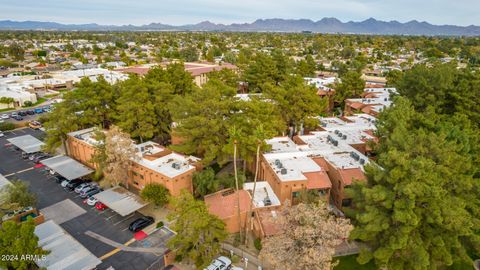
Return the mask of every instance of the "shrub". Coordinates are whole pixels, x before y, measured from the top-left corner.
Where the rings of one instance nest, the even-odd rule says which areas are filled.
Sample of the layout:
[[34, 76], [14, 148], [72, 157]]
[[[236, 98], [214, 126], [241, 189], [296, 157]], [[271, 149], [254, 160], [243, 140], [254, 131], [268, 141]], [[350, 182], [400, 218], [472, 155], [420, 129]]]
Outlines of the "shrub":
[[254, 245], [257, 250], [260, 251], [262, 248], [261, 240], [260, 238], [256, 238], [254, 241]]
[[25, 107], [28, 107], [33, 105], [34, 104], [30, 101], [25, 101], [24, 104]]
[[162, 221], [161, 221], [157, 223], [156, 227], [159, 228], [164, 226], [164, 222]]
[[169, 197], [169, 192], [167, 188], [166, 188], [162, 185], [154, 183], [150, 184], [147, 184], [141, 192], [141, 197], [145, 200], [155, 204], [157, 206], [163, 207], [168, 201]]
[[15, 127], [16, 127], [14, 123], [8, 122], [3, 122], [5, 123], [0, 123], [0, 131], [6, 131], [15, 129]]

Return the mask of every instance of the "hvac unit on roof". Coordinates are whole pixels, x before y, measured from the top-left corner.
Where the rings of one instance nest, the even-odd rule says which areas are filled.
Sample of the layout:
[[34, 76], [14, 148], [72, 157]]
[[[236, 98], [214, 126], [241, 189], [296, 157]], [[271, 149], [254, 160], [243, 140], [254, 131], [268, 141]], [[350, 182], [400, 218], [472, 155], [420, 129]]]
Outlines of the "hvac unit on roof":
[[282, 168], [281, 170], [281, 174], [283, 175], [287, 174], [287, 169], [286, 168]]
[[343, 135], [342, 138], [344, 140], [346, 140], [347, 139], [347, 135]]
[[179, 170], [181, 166], [182, 165], [178, 162], [175, 162], [171, 164], [172, 168]]
[[275, 165], [278, 166], [280, 164], [280, 160], [278, 159], [275, 160]]
[[364, 159], [360, 159], [359, 162], [362, 166], [363, 165], [365, 164], [365, 160]]
[[342, 137], [343, 134], [340, 132], [337, 134], [339, 137]]
[[337, 134], [341, 131], [338, 130], [335, 130], [334, 133]]

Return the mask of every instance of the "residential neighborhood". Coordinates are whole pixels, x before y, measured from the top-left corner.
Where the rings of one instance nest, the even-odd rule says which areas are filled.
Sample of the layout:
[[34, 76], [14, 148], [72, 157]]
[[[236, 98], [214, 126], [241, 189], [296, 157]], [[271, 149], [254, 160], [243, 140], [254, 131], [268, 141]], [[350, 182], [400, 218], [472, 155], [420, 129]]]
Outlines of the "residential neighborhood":
[[[480, 27], [463, 26], [467, 19], [439, 17], [431, 23], [414, 21], [391, 21], [417, 10], [408, 6], [409, 13], [392, 2], [383, 4], [399, 12], [395, 15], [376, 2], [363, 3], [347, 0], [341, 3], [268, 2], [269, 10], [257, 3], [193, 3], [180, 0], [182, 16], [165, 16], [166, 23], [156, 23], [160, 3], [114, 3], [104, 0], [80, 8], [78, 3], [31, 3], [31, 7], [0, 4], [13, 15], [1, 15], [0, 25], [0, 269], [72, 269], [285, 270], [298, 269], [341, 270], [480, 269], [480, 195]], [[329, 17], [316, 21], [308, 14], [332, 9], [351, 22]], [[359, 12], [383, 14], [392, 20], [356, 20]], [[207, 15], [217, 20], [220, 12], [226, 21], [189, 23]], [[178, 8], [166, 2], [161, 15]], [[31, 20], [19, 21], [19, 6]], [[93, 21], [84, 21], [99, 10], [105, 11]], [[70, 20], [49, 13], [60, 9]], [[305, 19], [288, 19], [283, 10]], [[276, 19], [260, 19], [276, 13], [283, 15]], [[428, 19], [436, 18], [432, 11], [422, 13]], [[245, 12], [244, 4], [260, 9]], [[257, 15], [253, 24], [243, 21]], [[445, 5], [438, 2], [438, 13]]]

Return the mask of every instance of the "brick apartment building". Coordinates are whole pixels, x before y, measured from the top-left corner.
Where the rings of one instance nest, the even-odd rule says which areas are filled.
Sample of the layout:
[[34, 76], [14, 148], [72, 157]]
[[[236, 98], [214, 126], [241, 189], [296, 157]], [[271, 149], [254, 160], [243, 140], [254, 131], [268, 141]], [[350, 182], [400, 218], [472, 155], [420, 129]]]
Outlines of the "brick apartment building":
[[268, 182], [282, 203], [288, 200], [294, 203], [302, 190], [308, 190], [315, 192], [327, 202], [331, 202], [339, 209], [350, 204], [350, 198], [346, 197], [345, 190], [355, 181], [363, 181], [365, 178], [363, 166], [369, 162], [367, 156], [370, 152], [369, 142], [377, 139], [372, 135], [375, 128], [375, 118], [366, 114], [362, 114], [340, 118], [332, 117], [320, 119], [321, 129], [306, 135], [295, 136], [292, 140], [288, 137], [277, 137], [266, 141], [272, 148], [270, 152], [263, 154], [260, 161], [259, 178]]
[[391, 95], [397, 93], [396, 88], [366, 88], [362, 94], [362, 98], [348, 99], [345, 100], [345, 106], [344, 111], [346, 115], [350, 115], [356, 113], [364, 113], [369, 114], [373, 116], [377, 116], [384, 108], [391, 106], [392, 102]]
[[[156, 143], [149, 141], [135, 146], [138, 159], [132, 162], [131, 170], [129, 174], [129, 185], [139, 190], [143, 189], [148, 184], [153, 183], [157, 183], [166, 187], [172, 196], [176, 196], [180, 194], [182, 190], [187, 190], [193, 192], [192, 178], [194, 173], [197, 169], [198, 158], [192, 156], [186, 157], [180, 154], [174, 152]], [[95, 164], [91, 161], [95, 151], [95, 145], [102, 143], [98, 141], [94, 137], [95, 128], [82, 130], [68, 133], [67, 146], [71, 157], [84, 164], [95, 169]]]

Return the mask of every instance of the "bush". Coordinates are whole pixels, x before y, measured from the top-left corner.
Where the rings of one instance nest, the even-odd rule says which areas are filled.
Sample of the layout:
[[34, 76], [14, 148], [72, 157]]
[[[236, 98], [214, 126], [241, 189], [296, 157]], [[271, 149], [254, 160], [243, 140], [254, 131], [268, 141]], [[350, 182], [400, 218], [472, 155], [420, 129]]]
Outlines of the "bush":
[[240, 242], [241, 238], [240, 240], [240, 234], [238, 233], [237, 232], [234, 236], [233, 243], [232, 243], [234, 247], [238, 247], [239, 246], [241, 241]]
[[150, 184], [147, 184], [141, 192], [141, 197], [145, 200], [155, 204], [157, 206], [163, 207], [168, 201], [169, 197], [169, 192], [167, 188], [162, 185], [154, 183]]
[[257, 250], [260, 251], [262, 248], [261, 240], [260, 238], [256, 238], [254, 241], [254, 245]]
[[164, 222], [162, 221], [161, 221], [157, 223], [156, 227], [159, 228], [164, 226]]
[[5, 123], [0, 123], [0, 131], [6, 131], [15, 129], [15, 127], [16, 127], [14, 123], [8, 122], [3, 122]]
[[29, 107], [33, 105], [34, 104], [30, 101], [25, 101], [24, 104], [25, 107]]
[[240, 257], [236, 255], [232, 255], [234, 256], [231, 258], [232, 263], [236, 263], [240, 262]]

